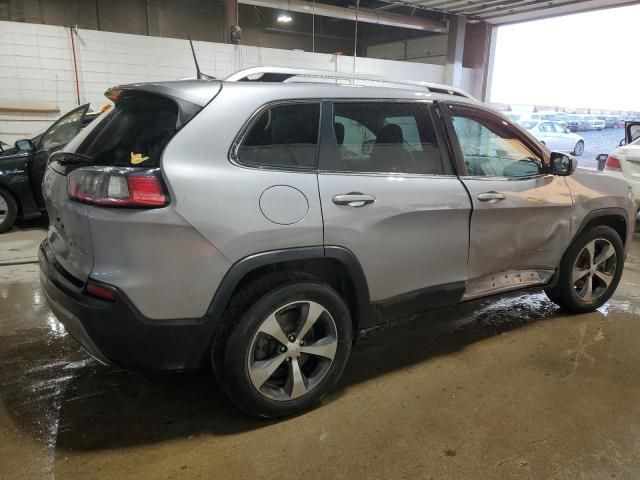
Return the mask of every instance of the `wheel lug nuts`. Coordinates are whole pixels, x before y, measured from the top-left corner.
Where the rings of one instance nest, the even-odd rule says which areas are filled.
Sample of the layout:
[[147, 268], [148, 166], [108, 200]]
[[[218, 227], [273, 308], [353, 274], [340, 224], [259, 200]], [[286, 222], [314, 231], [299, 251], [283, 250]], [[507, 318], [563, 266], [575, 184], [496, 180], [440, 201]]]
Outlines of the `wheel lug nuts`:
[[304, 345], [304, 341], [302, 339], [300, 342], [300, 346], [303, 346]]
[[288, 341], [294, 342], [295, 340], [295, 336], [293, 335], [289, 335], [288, 339], [290, 340]]
[[285, 360], [285, 362], [289, 363], [291, 360], [290, 356], [289, 358], [288, 356]]
[[285, 346], [281, 346], [280, 348], [280, 352], [283, 353], [287, 351], [287, 348]]

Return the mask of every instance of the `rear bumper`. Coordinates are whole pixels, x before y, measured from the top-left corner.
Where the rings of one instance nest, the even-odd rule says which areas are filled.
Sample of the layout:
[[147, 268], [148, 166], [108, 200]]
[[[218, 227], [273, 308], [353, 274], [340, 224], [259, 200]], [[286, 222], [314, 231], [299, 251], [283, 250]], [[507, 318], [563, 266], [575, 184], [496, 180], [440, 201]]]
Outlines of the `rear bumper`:
[[84, 293], [84, 286], [79, 286], [77, 281], [72, 283], [68, 275], [56, 262], [46, 239], [39, 248], [40, 277], [42, 289], [52, 312], [65, 327], [68, 333], [76, 339], [88, 353], [101, 362], [158, 370], [174, 370], [198, 368], [209, 346], [211, 337], [210, 330], [202, 319], [151, 320], [143, 317], [121, 291], [114, 302], [99, 300]]

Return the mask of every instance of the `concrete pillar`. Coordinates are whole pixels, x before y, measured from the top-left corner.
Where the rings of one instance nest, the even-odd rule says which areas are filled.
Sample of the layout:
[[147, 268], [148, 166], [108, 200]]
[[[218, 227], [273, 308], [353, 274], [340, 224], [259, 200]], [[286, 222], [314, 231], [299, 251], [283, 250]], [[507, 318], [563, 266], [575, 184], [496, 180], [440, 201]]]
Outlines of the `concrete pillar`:
[[484, 68], [484, 76], [482, 98], [480, 99], [484, 102], [489, 102], [491, 98], [491, 93], [493, 84], [493, 80], [495, 57], [497, 38], [497, 28], [492, 26], [491, 31], [486, 62]]
[[231, 43], [231, 26], [239, 26], [238, 9], [238, 0], [226, 0], [226, 18], [224, 36], [224, 43]]
[[449, 24], [449, 28], [447, 46], [447, 53], [445, 75], [445, 83], [455, 87], [462, 87], [462, 67], [466, 28], [466, 17], [457, 15], [451, 17]]

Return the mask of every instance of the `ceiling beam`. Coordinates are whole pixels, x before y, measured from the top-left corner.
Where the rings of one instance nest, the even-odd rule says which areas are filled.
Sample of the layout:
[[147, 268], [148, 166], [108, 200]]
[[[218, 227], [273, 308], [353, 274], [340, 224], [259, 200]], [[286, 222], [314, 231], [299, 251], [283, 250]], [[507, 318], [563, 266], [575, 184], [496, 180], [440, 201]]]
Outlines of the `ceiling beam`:
[[448, 29], [447, 21], [437, 20], [421, 17], [380, 12], [368, 9], [354, 9], [319, 3], [314, 3], [302, 0], [238, 0], [239, 3], [285, 11], [289, 11], [354, 21], [376, 24], [421, 31], [445, 33]]

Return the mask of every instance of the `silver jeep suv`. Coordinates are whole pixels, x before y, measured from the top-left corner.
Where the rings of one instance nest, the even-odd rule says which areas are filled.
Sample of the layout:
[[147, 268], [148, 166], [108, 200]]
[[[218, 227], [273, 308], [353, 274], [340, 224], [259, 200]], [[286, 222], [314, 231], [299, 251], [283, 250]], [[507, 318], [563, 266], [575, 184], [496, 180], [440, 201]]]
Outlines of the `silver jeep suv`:
[[146, 368], [187, 369], [210, 363], [219, 382], [232, 401], [249, 414], [267, 417], [285, 416], [307, 409], [329, 392], [341, 376], [357, 334], [364, 329], [411, 314], [518, 289], [543, 287], [551, 299], [570, 312], [592, 311], [608, 300], [620, 280], [636, 214], [631, 192], [625, 181], [577, 169], [574, 157], [550, 152], [518, 125], [459, 90], [439, 85], [314, 71], [258, 68], [242, 71], [223, 81], [195, 80], [117, 86], [105, 93], [116, 104], [63, 149], [50, 157], [43, 187], [50, 220], [48, 237], [40, 247], [41, 282], [51, 309], [71, 334], [99, 361]]

